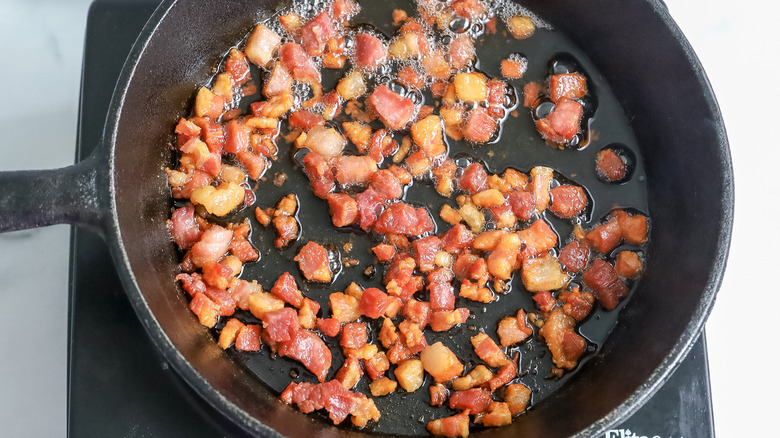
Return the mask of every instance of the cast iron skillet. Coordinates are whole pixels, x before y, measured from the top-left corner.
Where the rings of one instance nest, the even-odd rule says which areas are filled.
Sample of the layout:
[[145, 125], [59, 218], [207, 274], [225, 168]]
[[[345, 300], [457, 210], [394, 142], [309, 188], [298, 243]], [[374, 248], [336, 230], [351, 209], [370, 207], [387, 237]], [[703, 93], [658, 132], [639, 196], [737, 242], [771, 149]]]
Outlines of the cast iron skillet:
[[[720, 284], [728, 252], [733, 211], [733, 182], [728, 143], [718, 107], [700, 63], [660, 1], [566, 0], [527, 0], [525, 5], [574, 40], [607, 80], [628, 116], [640, 147], [647, 178], [648, 206], [653, 222], [645, 276], [620, 315], [616, 329], [594, 357], [566, 384], [510, 426], [489, 431], [497, 436], [594, 436], [632, 413], [662, 385], [699, 336]], [[176, 120], [188, 111], [195, 86], [208, 78], [224, 51], [241, 38], [272, 9], [260, 10], [257, 0], [238, 0], [215, 3], [202, 0], [165, 0], [146, 25], [123, 69], [111, 105], [102, 143], [91, 157], [73, 166], [56, 170], [0, 173], [0, 232], [66, 222], [85, 226], [102, 233], [109, 245], [126, 291], [149, 335], [175, 369], [211, 404], [248, 431], [264, 435], [322, 436], [359, 434], [307, 417], [287, 406], [241, 366], [230, 360], [188, 310], [184, 295], [171, 292], [178, 257], [164, 223], [170, 214], [170, 195], [162, 169], [172, 161], [171, 150], [164, 147]]]

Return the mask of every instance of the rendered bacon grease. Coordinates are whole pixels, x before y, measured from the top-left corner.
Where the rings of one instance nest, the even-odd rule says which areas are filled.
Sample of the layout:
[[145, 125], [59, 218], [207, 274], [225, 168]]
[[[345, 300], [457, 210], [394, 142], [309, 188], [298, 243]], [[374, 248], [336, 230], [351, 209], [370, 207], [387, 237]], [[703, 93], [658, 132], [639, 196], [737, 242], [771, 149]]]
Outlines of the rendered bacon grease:
[[[450, 158], [448, 140], [466, 140], [476, 148], [490, 148], [519, 102], [515, 85], [529, 66], [523, 54], [508, 52], [501, 62], [502, 77], [490, 77], [475, 68], [475, 38], [494, 33], [500, 19], [514, 38], [532, 38], [540, 21], [519, 8], [504, 5], [499, 15], [482, 0], [419, 1], [416, 16], [398, 9], [392, 15], [396, 33], [389, 38], [374, 29], [349, 23], [361, 8], [351, 0], [336, 0], [315, 10], [288, 9], [254, 28], [245, 42], [230, 50], [223, 67], [210, 84], [198, 89], [192, 116], [181, 119], [175, 129], [179, 165], [167, 171], [173, 197], [183, 206], [174, 210], [168, 227], [183, 257], [177, 281], [191, 298], [190, 307], [203, 325], [212, 328], [224, 320], [218, 341], [222, 348], [282, 356], [298, 361], [311, 373], [306, 382], [288, 384], [280, 399], [306, 412], [324, 409], [336, 425], [348, 419], [359, 428], [382, 418], [373, 398], [396, 392], [429, 391], [431, 406], [446, 406], [461, 413], [427, 422], [428, 431], [436, 435], [467, 436], [473, 423], [488, 427], [507, 425], [530, 405], [531, 393], [518, 374], [518, 359], [508, 348], [540, 336], [552, 354], [554, 378], [576, 367], [588, 344], [576, 329], [597, 305], [612, 311], [629, 292], [626, 280], [641, 276], [649, 220], [642, 214], [617, 208], [590, 230], [580, 226], [591, 201], [584, 187], [558, 177], [549, 166], [490, 173], [480, 161]], [[381, 266], [382, 288], [360, 286], [359, 276], [343, 291], [330, 290], [327, 309], [303, 293], [296, 277], [325, 286], [351, 264], [338, 249], [316, 241], [301, 242], [294, 259], [300, 271], [282, 273], [272, 285], [241, 277], [243, 265], [260, 262], [260, 243], [250, 241], [251, 227], [274, 228], [273, 251], [297, 245], [307, 224], [298, 220], [299, 198], [292, 192], [268, 208], [268, 200], [254, 198], [262, 184], [284, 184], [285, 175], [268, 180], [268, 169], [289, 154], [309, 179], [311, 192], [328, 204], [332, 226], [376, 239], [371, 253]], [[578, 147], [588, 130], [583, 118], [589, 83], [583, 72], [568, 71], [522, 86], [522, 100], [540, 135], [551, 147]], [[532, 294], [536, 309], [514, 309], [469, 339], [481, 364], [464, 363], [446, 342], [428, 342], [426, 334], [448, 331], [471, 318], [466, 302], [491, 303], [507, 292], [513, 279], [525, 286], [510, 292]], [[439, 212], [406, 201], [406, 188], [412, 184], [430, 184], [442, 197]], [[601, 153], [594, 169], [603, 180], [618, 181], [626, 175], [619, 153]], [[551, 215], [574, 224], [571, 236], [559, 236], [544, 217]], [[322, 86], [325, 69], [342, 75], [331, 90]], [[336, 341], [346, 359], [337, 364], [325, 339]], [[253, 220], [230, 222], [233, 213], [252, 207]], [[369, 380], [370, 395], [352, 391], [363, 378]], [[244, 112], [238, 104], [249, 95], [257, 97]], [[253, 82], [250, 63], [260, 70], [262, 83]], [[281, 137], [291, 143], [292, 153], [279, 150]], [[451, 227], [436, 230], [434, 213]], [[421, 93], [429, 91], [435, 100], [426, 106]]]

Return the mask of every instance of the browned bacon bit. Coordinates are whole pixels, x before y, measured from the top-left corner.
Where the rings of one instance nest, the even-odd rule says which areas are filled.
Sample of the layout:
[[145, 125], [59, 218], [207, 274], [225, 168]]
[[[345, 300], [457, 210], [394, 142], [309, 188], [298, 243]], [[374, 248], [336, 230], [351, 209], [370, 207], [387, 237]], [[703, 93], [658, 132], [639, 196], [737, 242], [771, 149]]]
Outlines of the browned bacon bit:
[[483, 333], [479, 333], [471, 338], [471, 342], [474, 347], [476, 354], [491, 367], [500, 367], [508, 363], [510, 361], [503, 352], [489, 336]]
[[469, 434], [469, 416], [468, 412], [463, 412], [452, 416], [431, 421], [426, 425], [429, 432], [435, 435], [451, 437], [467, 437]]
[[539, 332], [546, 342], [553, 356], [553, 363], [560, 368], [572, 370], [577, 364], [577, 361], [584, 351], [586, 346], [586, 340], [574, 331], [575, 320], [565, 314], [561, 308], [554, 308], [550, 315], [545, 321]]
[[284, 402], [290, 404], [296, 404], [301, 411], [308, 413], [321, 409], [328, 411], [330, 417], [334, 424], [339, 424], [352, 414], [352, 422], [360, 427], [365, 426], [369, 420], [378, 421], [381, 416], [373, 401], [362, 394], [346, 390], [339, 381], [334, 379], [325, 383], [315, 384], [306, 382], [300, 383], [291, 382], [282, 393], [281, 397]]
[[607, 254], [619, 244], [622, 237], [619, 224], [616, 218], [611, 218], [607, 223], [597, 226], [585, 235], [585, 242], [592, 248], [603, 254]]
[[501, 387], [507, 384], [515, 378], [517, 377], [518, 368], [517, 364], [518, 356], [516, 353], [515, 357], [499, 369], [495, 376], [488, 381], [488, 386], [492, 392]]
[[451, 394], [449, 400], [449, 405], [451, 409], [455, 409], [463, 411], [467, 411], [472, 414], [476, 414], [486, 411], [492, 401], [491, 392], [485, 389], [479, 388], [474, 388], [463, 391], [456, 391]]
[[429, 389], [430, 395], [430, 406], [442, 406], [449, 396], [449, 392], [445, 386], [441, 384], [437, 383], [437, 384], [430, 385]]
[[598, 300], [607, 310], [611, 310], [616, 307], [620, 299], [628, 295], [628, 290], [626, 285], [620, 278], [612, 265], [600, 258], [596, 258], [591, 263], [589, 267], [583, 272], [583, 279], [586, 285], [591, 289]]
[[304, 329], [299, 329], [291, 339], [287, 341], [279, 343], [278, 352], [281, 356], [285, 356], [299, 361], [310, 371], [317, 377], [320, 382], [323, 382], [331, 366], [331, 352], [319, 336], [308, 330]]
[[570, 272], [575, 273], [581, 272], [587, 264], [590, 252], [587, 246], [583, 245], [578, 240], [573, 240], [564, 247], [558, 257], [558, 261], [564, 266], [564, 268]]
[[506, 402], [491, 402], [486, 412], [483, 412], [475, 416], [475, 423], [490, 427], [497, 427], [509, 424], [512, 422], [512, 414]]
[[586, 79], [581, 75], [577, 73], [566, 73], [564, 74], [553, 75], [550, 79], [550, 95], [552, 102], [557, 103], [563, 99], [574, 100], [583, 98], [587, 93]]
[[564, 302], [563, 310], [565, 314], [579, 321], [583, 320], [591, 311], [595, 300], [592, 293], [585, 291], [580, 291], [579, 288], [575, 288], [571, 291], [564, 291], [559, 296], [560, 301]]
[[522, 412], [524, 412], [531, 398], [531, 390], [524, 385], [519, 383], [517, 384], [510, 384], [506, 386], [504, 397], [512, 415], [516, 415]]
[[627, 279], [633, 278], [642, 272], [643, 269], [641, 260], [636, 252], [628, 251], [621, 251], [617, 256], [615, 265], [615, 269], [620, 276]]
[[587, 198], [583, 188], [578, 186], [562, 185], [551, 189], [552, 202], [549, 208], [554, 214], [562, 218], [571, 218], [575, 217], [583, 211], [587, 205]]
[[647, 219], [644, 215], [640, 214], [631, 215], [622, 210], [617, 210], [615, 213], [621, 233], [621, 237], [627, 242], [636, 245], [644, 244], [647, 240], [647, 232], [648, 228], [647, 223]]
[[599, 177], [608, 181], [617, 181], [622, 180], [625, 176], [627, 171], [625, 162], [623, 160], [614, 150], [607, 148], [600, 150], [597, 155], [596, 162], [596, 170]]
[[583, 113], [583, 108], [581, 104], [577, 102], [569, 100], [563, 100], [558, 103], [550, 114], [536, 123], [537, 129], [545, 140], [548, 140], [553, 143], [562, 144], [572, 140], [579, 130], [580, 121]]
[[497, 331], [501, 345], [507, 347], [523, 341], [534, 332], [533, 331], [526, 320], [526, 315], [524, 309], [519, 309], [515, 317], [509, 316], [505, 317], [499, 321]]

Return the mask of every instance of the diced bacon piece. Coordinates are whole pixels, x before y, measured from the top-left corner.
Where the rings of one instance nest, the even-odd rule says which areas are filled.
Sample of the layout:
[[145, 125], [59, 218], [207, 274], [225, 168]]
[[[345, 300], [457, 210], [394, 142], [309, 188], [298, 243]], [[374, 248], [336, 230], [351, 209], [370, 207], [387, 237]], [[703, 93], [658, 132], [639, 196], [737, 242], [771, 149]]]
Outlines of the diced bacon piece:
[[345, 389], [350, 390], [358, 383], [363, 374], [363, 370], [360, 364], [360, 360], [353, 357], [347, 357], [341, 369], [337, 373], [335, 377], [342, 385]]
[[463, 391], [456, 391], [451, 394], [449, 400], [449, 405], [451, 409], [455, 409], [463, 411], [469, 411], [470, 414], [476, 414], [486, 411], [492, 401], [491, 393], [485, 389], [479, 388], [474, 388]]
[[322, 340], [315, 334], [305, 329], [300, 329], [295, 334], [293, 338], [288, 341], [280, 343], [278, 353], [282, 356], [289, 357], [300, 362], [317, 377], [320, 382], [324, 382], [326, 376], [331, 366], [331, 352]]
[[515, 190], [509, 193], [508, 200], [514, 214], [518, 219], [526, 221], [530, 220], [535, 210], [534, 197], [532, 193], [524, 191]]
[[548, 223], [542, 219], [538, 219], [529, 227], [517, 233], [524, 247], [520, 254], [521, 258], [528, 258], [540, 255], [546, 252], [557, 245], [558, 236]]
[[225, 350], [231, 346], [236, 340], [239, 332], [245, 325], [235, 318], [231, 318], [226, 324], [220, 332], [218, 344]]
[[387, 348], [395, 344], [398, 339], [398, 335], [395, 326], [390, 318], [386, 317], [383, 319], [383, 323], [378, 336], [378, 339], [386, 349]]
[[398, 327], [400, 334], [400, 339], [412, 354], [416, 354], [423, 350], [428, 345], [422, 331], [422, 326], [408, 320], [405, 320], [400, 323]]
[[294, 43], [286, 43], [281, 46], [279, 50], [279, 57], [281, 61], [287, 69], [292, 75], [294, 79], [300, 82], [321, 83], [320, 73], [311, 57], [306, 53], [301, 45]]
[[380, 244], [372, 248], [372, 252], [376, 255], [378, 261], [383, 262], [387, 262], [391, 260], [395, 254], [395, 248], [393, 245], [385, 244]]
[[517, 354], [514, 359], [509, 361], [506, 365], [502, 366], [495, 375], [495, 376], [488, 381], [488, 385], [491, 391], [491, 392], [507, 384], [512, 380], [517, 377], [518, 372], [517, 361]]
[[194, 217], [194, 207], [188, 203], [187, 206], [176, 209], [172, 215], [171, 219], [168, 223], [169, 229], [174, 241], [180, 249], [185, 250], [190, 248], [201, 239], [203, 233], [200, 229], [197, 222]]
[[568, 284], [570, 278], [562, 269], [556, 258], [548, 253], [541, 257], [524, 259], [522, 263], [522, 279], [524, 287], [530, 292], [538, 292], [561, 289]]
[[358, 217], [358, 204], [352, 197], [346, 194], [336, 193], [328, 193], [327, 198], [332, 221], [334, 226], [339, 227], [344, 227], [354, 224]]
[[175, 281], [182, 281], [182, 287], [189, 295], [193, 297], [200, 293], [205, 293], [207, 287], [203, 279], [201, 274], [197, 273], [188, 274], [186, 273], [182, 273], [175, 276]]
[[203, 274], [203, 280], [209, 285], [221, 289], [227, 289], [229, 280], [234, 276], [234, 272], [232, 268], [225, 263], [208, 262], [202, 266]]
[[474, 235], [465, 225], [458, 223], [449, 230], [442, 236], [441, 245], [444, 250], [450, 253], [456, 253], [470, 246], [474, 240]]
[[380, 213], [382, 210], [384, 203], [384, 198], [376, 192], [373, 188], [369, 187], [368, 189], [356, 195], [355, 198], [358, 206], [359, 218], [359, 226], [365, 231], [367, 231], [374, 226]]
[[474, 18], [481, 15], [486, 14], [485, 7], [480, 0], [454, 0], [450, 6], [455, 14], [461, 17], [466, 18]]
[[394, 372], [396, 379], [403, 389], [408, 392], [413, 392], [420, 388], [424, 379], [424, 370], [421, 361], [417, 359], [408, 359], [398, 364]]
[[562, 185], [549, 190], [552, 196], [552, 202], [549, 208], [556, 216], [563, 218], [574, 218], [584, 210], [587, 205], [587, 198], [584, 189], [578, 186]]
[[558, 261], [563, 265], [566, 270], [573, 273], [579, 273], [584, 269], [588, 261], [590, 252], [587, 246], [583, 245], [578, 241], [574, 240], [567, 244], [561, 251], [558, 257]]
[[431, 310], [436, 311], [440, 311], [444, 310], [449, 311], [454, 310], [455, 302], [454, 287], [449, 283], [435, 283], [428, 286], [430, 293], [430, 300]]
[[177, 146], [180, 147], [188, 142], [193, 139], [199, 138], [201, 131], [201, 127], [189, 120], [181, 118], [177, 125], [175, 129], [175, 133], [177, 134]]
[[451, 350], [440, 342], [428, 346], [423, 349], [420, 356], [424, 368], [434, 379], [438, 383], [445, 383], [460, 375], [463, 371], [463, 365]]
[[[289, 115], [288, 122], [289, 126], [293, 129], [300, 129], [304, 131], [308, 131], [316, 126], [320, 126], [324, 124], [324, 120], [321, 115], [310, 112], [310, 111], [301, 109], [294, 111]], [[314, 140], [318, 143], [324, 140], [322, 137]], [[307, 140], [306, 144], [308, 148], [309, 139], [307, 134]], [[326, 156], [318, 150], [317, 150], [321, 155]], [[340, 154], [340, 151], [336, 152]]]
[[241, 165], [245, 168], [250, 179], [257, 180], [262, 176], [266, 168], [266, 163], [264, 157], [249, 151], [242, 151], [237, 154], [237, 159]]
[[597, 226], [586, 234], [584, 240], [590, 247], [603, 254], [607, 254], [615, 248], [620, 242], [622, 237], [621, 232], [621, 228], [617, 219], [612, 217], [607, 223]]
[[376, 161], [372, 158], [368, 156], [345, 156], [336, 157], [334, 161], [336, 172], [336, 178], [339, 183], [344, 186], [348, 186], [358, 184], [364, 184], [369, 182], [378, 169]]
[[255, 292], [262, 292], [262, 287], [256, 281], [250, 282], [238, 279], [232, 283], [232, 284], [228, 291], [231, 295], [236, 303], [236, 306], [243, 310], [249, 310], [249, 295]]
[[447, 149], [443, 139], [442, 130], [442, 123], [440, 117], [436, 115], [429, 115], [412, 125], [410, 129], [412, 138], [417, 146], [430, 158], [434, 158], [446, 154]]
[[326, 160], [341, 154], [346, 144], [346, 140], [339, 132], [332, 128], [326, 128], [322, 126], [314, 126], [308, 133], [304, 144], [307, 148], [323, 157]]
[[206, 117], [212, 119], [218, 118], [223, 112], [225, 104], [225, 99], [221, 96], [217, 95], [207, 88], [205, 87], [201, 87], [196, 95], [195, 110], [196, 117]]
[[276, 248], [280, 249], [286, 246], [291, 242], [297, 239], [300, 227], [296, 219], [291, 216], [284, 215], [273, 218], [273, 224], [279, 237], [273, 242]]
[[316, 316], [319, 311], [320, 307], [318, 303], [308, 298], [303, 299], [303, 303], [298, 311], [298, 319], [300, 326], [306, 329], [314, 329], [316, 326]]
[[355, 37], [355, 65], [360, 68], [372, 71], [384, 63], [387, 56], [387, 50], [381, 40], [370, 34], [360, 32]]
[[498, 125], [495, 119], [488, 114], [487, 110], [481, 107], [475, 107], [469, 114], [462, 129], [463, 136], [468, 140], [475, 143], [485, 143], [490, 141]]
[[473, 163], [466, 167], [461, 177], [458, 182], [459, 188], [471, 194], [477, 193], [485, 188], [487, 184], [487, 174], [483, 166], [478, 163]]
[[516, 233], [508, 233], [502, 236], [495, 248], [490, 254], [487, 261], [488, 270], [495, 278], [503, 280], [510, 280], [520, 248], [521, 243], [521, 239]]
[[528, 67], [528, 63], [526, 59], [510, 56], [510, 59], [503, 59], [500, 64], [501, 68], [501, 73], [503, 77], [510, 79], [517, 79], [522, 78], [526, 71]]
[[296, 333], [300, 328], [297, 312], [289, 307], [286, 307], [279, 310], [268, 312], [263, 315], [263, 325], [270, 339], [276, 342], [284, 342], [294, 338]]
[[291, 382], [281, 394], [281, 399], [288, 404], [296, 404], [301, 411], [308, 413], [321, 409], [327, 410], [332, 421], [337, 425], [344, 421], [351, 414], [353, 423], [360, 427], [365, 426], [369, 420], [379, 421], [380, 415], [373, 401], [367, 398], [363, 394], [352, 392], [344, 388], [339, 380], [335, 379], [328, 382], [319, 384], [312, 384], [307, 382], [297, 383]]
[[415, 109], [414, 102], [409, 98], [401, 96], [394, 92], [384, 85], [379, 85], [368, 98], [368, 103], [387, 128], [393, 130], [398, 130], [404, 128], [413, 117]]
[[445, 386], [441, 384], [435, 384], [429, 386], [430, 398], [431, 399], [430, 404], [432, 406], [442, 406], [449, 396], [449, 392]]
[[269, 293], [265, 293], [260, 291], [257, 291], [250, 294], [247, 299], [250, 312], [261, 321], [266, 313], [278, 310], [284, 308], [284, 301], [280, 300]]
[[[412, 245], [417, 265], [421, 272], [427, 273], [434, 269], [434, 263], [437, 252], [438, 253], [440, 246], [440, 239], [435, 236], [429, 236], [414, 241]], [[453, 309], [445, 309], [449, 311]]]
[[583, 98], [587, 93], [586, 78], [577, 73], [565, 73], [554, 75], [550, 78], [550, 92], [551, 100], [556, 103], [563, 99], [574, 100]]
[[322, 12], [301, 27], [301, 35], [302, 41], [307, 53], [312, 56], [317, 56], [321, 55], [328, 40], [336, 36], [336, 31], [333, 23], [330, 17], [326, 12]]
[[403, 315], [405, 318], [421, 327], [425, 327], [428, 323], [430, 315], [430, 303], [418, 301], [414, 299], [409, 299], [404, 306]]
[[248, 38], [244, 51], [250, 62], [261, 67], [266, 67], [273, 57], [275, 51], [281, 42], [281, 37], [268, 27], [262, 24], [258, 24], [254, 29]]
[[506, 94], [506, 89], [507, 85], [502, 81], [498, 79], [490, 79], [487, 84], [488, 88], [488, 95], [487, 99], [490, 106], [499, 106], [503, 105], [505, 100]]
[[367, 343], [367, 329], [365, 323], [348, 323], [343, 325], [340, 346], [347, 348], [358, 349]]
[[202, 266], [209, 262], [216, 262], [223, 257], [228, 250], [232, 239], [232, 232], [229, 230], [218, 225], [213, 225], [201, 235], [200, 240], [192, 246], [191, 252], [193, 263], [197, 266]]
[[334, 21], [341, 22], [350, 18], [358, 13], [361, 9], [360, 5], [352, 0], [335, 0], [331, 6], [331, 15]]
[[[455, 326], [466, 322], [469, 315], [469, 310], [466, 308], [458, 308], [451, 311], [435, 311], [431, 312], [430, 321], [429, 323], [432, 330], [438, 332], [448, 331]], [[451, 289], [451, 284], [447, 284]]]
[[479, 207], [484, 208], [490, 208], [502, 206], [504, 205], [505, 199], [502, 193], [497, 189], [492, 188], [490, 189], [486, 189], [472, 195], [471, 199], [474, 204]]
[[286, 272], [280, 276], [274, 284], [270, 291], [271, 294], [280, 299], [292, 305], [297, 308], [300, 308], [303, 302], [303, 296], [297, 285], [295, 278], [288, 272]]
[[[195, 168], [199, 171], [202, 171], [209, 176], [215, 177], [219, 175], [221, 170], [221, 157], [219, 153], [211, 151], [205, 142], [195, 138], [182, 145], [180, 148], [184, 155], [181, 159], [183, 163], [186, 158], [188, 163], [193, 163]], [[204, 187], [209, 183], [203, 184], [199, 184], [195, 187], [191, 187], [195, 182], [196, 178], [193, 176], [190, 182], [185, 185], [185, 189], [181, 192], [182, 197], [190, 197], [192, 193], [200, 187]], [[185, 190], [190, 186], [189, 195], [185, 195]]]
[[366, 371], [371, 379], [374, 380], [378, 379], [383, 376], [390, 366], [390, 362], [387, 355], [383, 352], [378, 352], [370, 358], [363, 359], [363, 363]]
[[536, 302], [540, 309], [544, 312], [549, 312], [555, 306], [556, 300], [549, 291], [544, 291], [537, 293], [533, 296], [533, 300]]
[[426, 82], [425, 76], [419, 73], [414, 67], [407, 65], [398, 72], [397, 76], [398, 82], [406, 87], [420, 89], [420, 90], [425, 88]]
[[497, 331], [499, 337], [500, 343], [503, 347], [507, 347], [523, 341], [533, 334], [533, 331], [526, 320], [526, 315], [524, 310], [520, 309], [517, 313], [516, 317], [507, 316], [499, 321]]
[[642, 270], [642, 263], [637, 253], [632, 251], [621, 251], [617, 256], [615, 266], [616, 271], [622, 278], [632, 278], [639, 274]]
[[562, 293], [559, 298], [564, 301], [563, 312], [578, 321], [583, 320], [591, 312], [594, 301], [594, 296], [589, 292], [580, 292], [579, 290], [575, 290], [568, 293]]
[[399, 179], [394, 175], [392, 171], [386, 169], [382, 169], [375, 172], [371, 177], [371, 187], [381, 196], [387, 199], [397, 199], [402, 197], [403, 193], [403, 187]]
[[304, 276], [307, 280], [322, 283], [330, 283], [333, 277], [333, 274], [330, 268], [330, 263], [327, 249], [313, 241], [310, 241], [301, 249], [294, 259], [296, 261]]
[[407, 236], [414, 236], [433, 231], [433, 223], [428, 214], [427, 210], [421, 207], [416, 209], [411, 205], [401, 202], [397, 202], [387, 207], [378, 218], [375, 225], [375, 231], [381, 234], [399, 234]]
[[594, 293], [599, 302], [608, 310], [614, 309], [617, 305], [620, 299], [628, 295], [628, 290], [624, 281], [620, 279], [613, 266], [600, 258], [595, 258], [590, 265], [583, 273], [583, 279], [585, 283]]
[[418, 150], [407, 157], [406, 156], [405, 164], [411, 174], [415, 177], [420, 177], [432, 169], [434, 163], [422, 150]]
[[580, 103], [573, 101], [564, 99], [558, 103], [550, 114], [546, 118], [536, 121], [536, 127], [543, 139], [547, 140], [554, 143], [562, 144], [571, 140], [576, 135], [579, 130], [581, 118], [583, 113], [583, 108]]
[[494, 341], [487, 335], [483, 333], [479, 333], [471, 338], [471, 342], [474, 347], [476, 354], [491, 367], [499, 367], [506, 364], [510, 361]]
[[337, 319], [333, 318], [328, 318], [324, 319], [319, 317], [316, 322], [317, 328], [319, 328], [322, 333], [330, 337], [334, 337], [338, 335], [341, 330], [341, 323]]
[[448, 48], [448, 55], [451, 66], [456, 70], [460, 70], [466, 67], [475, 57], [474, 43], [470, 36], [463, 34], [459, 34], [453, 38]]
[[622, 210], [617, 210], [616, 215], [622, 238], [627, 242], [636, 245], [644, 244], [647, 240], [647, 218], [641, 214], [630, 215]]
[[429, 285], [437, 283], [449, 283], [453, 280], [454, 276], [450, 269], [443, 267], [438, 267], [428, 274], [426, 279]]
[[545, 166], [535, 166], [530, 172], [532, 180], [532, 190], [536, 212], [539, 213], [543, 212], [548, 207], [550, 200], [550, 185], [554, 177], [553, 169]]
[[596, 169], [598, 176], [608, 181], [617, 181], [621, 180], [626, 176], [627, 168], [625, 163], [621, 157], [613, 149], [605, 148], [598, 152], [596, 160]]
[[191, 301], [189, 306], [193, 313], [197, 315], [201, 324], [212, 329], [215, 326], [220, 312], [219, 306], [215, 303], [203, 293], [197, 293]]
[[545, 340], [552, 355], [553, 363], [560, 368], [571, 370], [577, 365], [577, 361], [584, 351], [586, 346], [586, 341], [574, 331], [574, 327], [575, 323], [573, 319], [565, 315], [560, 308], [555, 308], [540, 329], [539, 333]]
[[264, 85], [263, 94], [267, 97], [272, 97], [280, 95], [285, 92], [290, 92], [293, 84], [293, 79], [291, 74], [282, 62], [277, 61], [271, 71], [271, 73]]
[[362, 314], [370, 318], [378, 318], [386, 313], [385, 312], [390, 303], [390, 297], [382, 291], [376, 288], [367, 288], [363, 293], [360, 299], [359, 308]]
[[248, 81], [251, 77], [249, 67], [246, 60], [246, 56], [240, 51], [236, 49], [231, 49], [229, 56], [225, 64], [225, 71], [231, 75], [233, 83], [237, 85], [241, 85]]
[[330, 166], [324, 158], [319, 154], [315, 152], [310, 152], [304, 157], [303, 161], [305, 169], [311, 183], [314, 194], [318, 197], [325, 199], [330, 192], [335, 188], [335, 177]]
[[537, 106], [539, 102], [539, 97], [542, 92], [542, 85], [537, 82], [530, 82], [524, 86], [523, 91], [524, 97], [524, 101], [523, 105], [528, 108], [533, 108]]
[[498, 244], [501, 238], [509, 234], [506, 230], [491, 230], [487, 231], [484, 231], [478, 234], [474, 240], [473, 249], [484, 251], [490, 251], [494, 249]]
[[516, 384], [510, 384], [506, 386], [504, 397], [507, 404], [512, 415], [516, 415], [522, 412], [524, 412], [531, 398], [531, 390], [526, 386], [520, 383]]
[[354, 321], [360, 317], [359, 302], [356, 298], [339, 292], [329, 294], [329, 304], [334, 318], [343, 323]]
[[249, 324], [239, 329], [235, 342], [235, 349], [242, 351], [259, 351], [261, 345], [260, 336], [260, 325]]
[[452, 416], [430, 421], [426, 427], [429, 432], [434, 435], [450, 437], [468, 437], [469, 433], [469, 415], [466, 411]]
[[507, 403], [503, 402], [491, 402], [486, 412], [482, 413], [475, 418], [475, 423], [480, 423], [488, 427], [497, 427], [511, 424], [512, 420], [512, 415]]

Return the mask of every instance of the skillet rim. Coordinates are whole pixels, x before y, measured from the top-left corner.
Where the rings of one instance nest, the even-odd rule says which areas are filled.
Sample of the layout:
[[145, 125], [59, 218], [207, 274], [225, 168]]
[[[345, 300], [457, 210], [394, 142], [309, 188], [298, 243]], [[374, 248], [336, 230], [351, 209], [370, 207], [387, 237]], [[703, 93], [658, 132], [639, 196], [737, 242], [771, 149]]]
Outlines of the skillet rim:
[[[147, 333], [163, 356], [200, 396], [225, 416], [246, 430], [266, 436], [282, 436], [281, 434], [234, 404], [212, 386], [179, 351], [164, 331], [149, 307], [132, 270], [120, 228], [116, 198], [116, 142], [127, 93], [140, 59], [162, 22], [179, 0], [163, 0], [151, 16], [136, 40], [119, 76], [111, 101], [103, 133], [103, 152], [108, 158], [108, 181], [110, 205], [105, 227], [106, 237], [120, 277], [129, 299]], [[714, 92], [701, 64], [693, 49], [661, 0], [644, 0], [650, 7], [682, 50], [700, 89], [712, 120], [719, 153], [721, 187], [723, 196], [719, 205], [721, 216], [717, 239], [716, 252], [702, 297], [680, 337], [653, 372], [631, 395], [605, 415], [574, 435], [576, 437], [588, 437], [598, 435], [635, 412], [666, 382], [701, 334], [713, 306], [724, 275], [730, 246], [734, 212], [734, 192], [733, 169], [726, 130]]]

